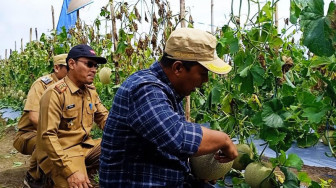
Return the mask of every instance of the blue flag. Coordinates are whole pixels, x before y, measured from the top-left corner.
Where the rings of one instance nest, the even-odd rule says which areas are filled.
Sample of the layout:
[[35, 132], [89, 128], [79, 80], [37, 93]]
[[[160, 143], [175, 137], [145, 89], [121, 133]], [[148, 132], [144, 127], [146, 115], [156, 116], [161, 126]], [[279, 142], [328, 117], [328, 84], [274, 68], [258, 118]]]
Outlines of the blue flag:
[[60, 33], [62, 30], [63, 25], [66, 29], [67, 32], [70, 28], [71, 28], [75, 26], [77, 19], [77, 15], [76, 11], [72, 13], [68, 14], [67, 15], [67, 11], [70, 1], [71, 0], [64, 0], [63, 3], [61, 12], [59, 18], [56, 30], [57, 30], [57, 33]]

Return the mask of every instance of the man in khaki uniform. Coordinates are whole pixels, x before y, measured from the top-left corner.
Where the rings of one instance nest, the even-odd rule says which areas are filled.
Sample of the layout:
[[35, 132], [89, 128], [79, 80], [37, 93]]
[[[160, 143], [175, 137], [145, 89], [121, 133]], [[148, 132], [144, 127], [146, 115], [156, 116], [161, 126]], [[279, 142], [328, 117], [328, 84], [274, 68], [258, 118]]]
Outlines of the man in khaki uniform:
[[36, 142], [36, 130], [38, 118], [39, 110], [39, 102], [43, 92], [47, 89], [47, 87], [55, 83], [59, 80], [65, 77], [67, 73], [66, 64], [66, 60], [67, 54], [62, 54], [53, 57], [54, 69], [53, 73], [47, 75], [39, 78], [33, 83], [29, 91], [25, 105], [23, 113], [19, 121], [18, 126], [19, 131], [16, 135], [13, 145], [20, 153], [27, 155], [31, 155], [35, 148]]
[[[98, 64], [105, 64], [107, 59], [97, 56], [92, 48], [86, 45], [77, 45], [71, 49], [66, 60], [67, 61], [68, 75], [64, 78], [47, 89], [43, 95], [40, 102], [40, 112], [38, 124], [37, 139], [37, 147], [39, 166], [47, 175], [50, 175], [54, 183], [54, 187], [91, 187], [86, 168], [99, 165], [100, 145], [100, 140], [93, 140], [90, 135], [91, 130], [95, 121], [103, 129], [108, 115], [108, 111], [102, 104], [95, 89], [88, 88], [86, 84], [92, 84], [97, 70]], [[48, 155], [42, 155], [44, 151]]]
[[[51, 85], [61, 79], [65, 77], [67, 73], [66, 64], [66, 60], [67, 54], [61, 54], [53, 57], [54, 68], [52, 73], [42, 77], [38, 78], [32, 85], [29, 91], [25, 105], [23, 113], [18, 123], [18, 132], [14, 140], [13, 146], [21, 153], [27, 155], [32, 155], [36, 145], [36, 132], [39, 113], [39, 102], [43, 92], [47, 89], [47, 87]], [[36, 169], [36, 159], [33, 155], [30, 162], [30, 169]], [[35, 178], [33, 179], [37, 179], [40, 177], [36, 174], [30, 174]]]

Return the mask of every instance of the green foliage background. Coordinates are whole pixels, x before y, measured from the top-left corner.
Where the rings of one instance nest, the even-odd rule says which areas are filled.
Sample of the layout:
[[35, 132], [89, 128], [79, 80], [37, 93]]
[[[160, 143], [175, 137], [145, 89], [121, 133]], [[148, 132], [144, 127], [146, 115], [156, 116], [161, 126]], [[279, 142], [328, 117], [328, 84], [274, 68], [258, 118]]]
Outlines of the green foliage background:
[[[223, 131], [238, 139], [240, 143], [249, 142], [252, 136], [265, 140], [266, 145], [276, 151], [277, 156], [272, 162], [274, 166], [279, 166], [289, 180], [283, 184], [290, 187], [300, 181], [308, 182], [314, 187], [318, 185], [307, 180], [305, 174], [297, 177], [288, 171], [287, 167], [301, 169], [302, 165], [299, 158], [295, 154], [287, 156], [283, 153], [290, 148], [293, 142], [297, 142], [299, 147], [310, 147], [318, 142], [319, 138], [335, 124], [336, 80], [335, 70], [336, 66], [335, 51], [336, 47], [336, 5], [334, 1], [330, 2], [326, 15], [324, 15], [324, 0], [291, 0], [289, 22], [293, 25], [279, 32], [274, 22], [275, 2], [270, 0], [261, 8], [259, 1], [248, 0], [248, 4], [257, 3], [259, 8], [257, 15], [249, 16], [243, 25], [239, 15], [231, 14], [230, 22], [217, 30], [215, 34], [218, 40], [217, 49], [217, 55], [233, 66], [233, 70], [226, 76], [210, 75], [208, 84], [191, 95], [191, 120], [200, 123], [210, 123], [211, 128]], [[99, 55], [104, 56], [109, 60], [105, 66], [112, 68], [112, 83], [103, 85], [96, 76], [94, 83], [105, 106], [110, 109], [114, 95], [120, 84], [131, 74], [138, 70], [149, 67], [162, 53], [166, 40], [170, 34], [181, 22], [179, 15], [173, 15], [166, 1], [156, 1], [145, 9], [141, 19], [138, 9], [139, 0], [135, 5], [129, 5], [125, 2], [116, 3], [113, 15], [108, 9], [109, 4], [101, 9], [100, 17], [108, 21], [115, 21], [118, 25], [119, 31], [102, 35], [100, 31], [102, 28], [100, 18], [91, 26], [78, 23], [75, 28], [57, 34], [55, 30], [50, 35], [42, 34], [39, 41], [34, 41], [27, 44], [24, 51], [20, 53], [14, 51], [7, 60], [0, 60], [1, 72], [0, 105], [22, 109], [24, 99], [33, 81], [52, 71], [52, 55], [68, 52], [72, 46], [83, 43], [91, 46]], [[146, 32], [138, 33], [138, 25], [145, 21], [151, 25]], [[335, 146], [329, 145], [330, 149], [329, 155], [335, 157]], [[300, 40], [296, 42], [293, 35], [302, 32]], [[189, 15], [188, 27], [193, 27], [192, 15]], [[290, 27], [297, 27], [293, 31], [289, 32]]]

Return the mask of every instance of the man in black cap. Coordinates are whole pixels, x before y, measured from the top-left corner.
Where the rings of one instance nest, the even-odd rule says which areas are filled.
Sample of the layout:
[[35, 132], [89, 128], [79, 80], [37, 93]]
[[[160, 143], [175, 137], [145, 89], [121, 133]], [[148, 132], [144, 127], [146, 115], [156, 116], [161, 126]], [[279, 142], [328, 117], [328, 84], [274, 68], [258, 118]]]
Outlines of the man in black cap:
[[66, 59], [68, 74], [65, 78], [59, 81], [47, 89], [43, 95], [40, 102], [40, 110], [37, 135], [37, 153], [39, 166], [47, 176], [50, 176], [53, 181], [55, 187], [92, 187], [87, 174], [87, 169], [91, 168], [98, 167], [99, 163], [100, 147], [100, 140], [93, 140], [90, 135], [91, 130], [95, 121], [102, 129], [107, 118], [108, 112], [101, 102], [96, 91], [87, 85], [92, 84], [99, 64], [105, 64], [107, 59], [97, 56], [92, 48], [86, 45], [77, 45], [70, 50]]

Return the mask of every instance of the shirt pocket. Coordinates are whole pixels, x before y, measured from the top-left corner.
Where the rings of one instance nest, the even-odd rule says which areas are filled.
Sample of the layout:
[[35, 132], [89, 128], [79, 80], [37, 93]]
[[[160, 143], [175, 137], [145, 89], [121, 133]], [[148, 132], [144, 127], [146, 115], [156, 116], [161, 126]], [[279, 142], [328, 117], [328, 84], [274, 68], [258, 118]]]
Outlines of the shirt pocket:
[[80, 126], [79, 122], [78, 121], [78, 110], [67, 110], [62, 112], [62, 117], [60, 125], [60, 129], [67, 130], [75, 130], [79, 128]]
[[87, 124], [87, 126], [92, 126], [94, 119], [94, 114], [97, 110], [95, 104], [93, 103], [91, 103], [86, 107], [87, 115], [85, 118], [87, 120], [85, 121]]

